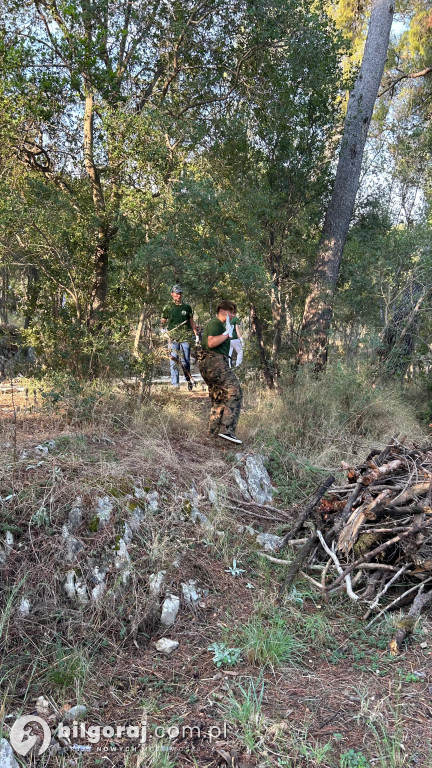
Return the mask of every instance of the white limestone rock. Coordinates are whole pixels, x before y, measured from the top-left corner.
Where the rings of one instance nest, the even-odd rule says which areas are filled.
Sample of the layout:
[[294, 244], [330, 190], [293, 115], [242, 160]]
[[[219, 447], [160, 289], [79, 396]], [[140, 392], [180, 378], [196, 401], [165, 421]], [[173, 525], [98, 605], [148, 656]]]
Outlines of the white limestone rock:
[[2, 547], [0, 547], [0, 565], [4, 565], [6, 562], [11, 552], [12, 552], [14, 540], [13, 535], [10, 531], [6, 531], [4, 542]]
[[65, 712], [63, 716], [63, 721], [67, 723], [71, 722], [74, 720], [82, 720], [87, 713], [87, 707], [84, 705], [76, 705], [70, 709]]
[[23, 618], [29, 615], [30, 614], [31, 604], [29, 600], [25, 597], [23, 597], [18, 608], [18, 615]]
[[76, 558], [79, 552], [84, 549], [83, 543], [71, 534], [67, 526], [63, 524], [62, 529], [62, 536], [65, 542], [66, 548], [66, 560], [69, 562], [73, 562]]
[[99, 519], [101, 527], [105, 525], [109, 522], [114, 505], [112, 501], [109, 496], [105, 495], [105, 496], [97, 498], [96, 514]]
[[154, 643], [155, 646], [158, 651], [166, 654], [170, 654], [179, 647], [179, 642], [172, 640], [168, 638], [161, 638], [160, 640]]
[[89, 600], [86, 584], [79, 578], [74, 570], [69, 570], [66, 575], [66, 578], [63, 585], [64, 590], [68, 598], [73, 602], [75, 602], [82, 606], [86, 605]]
[[0, 768], [20, 768], [18, 763], [14, 756], [12, 748], [8, 741], [4, 738], [0, 738]]
[[156, 512], [159, 508], [159, 493], [155, 490], [147, 494], [146, 500], [148, 505], [148, 508], [150, 512]]
[[117, 570], [121, 572], [122, 583], [126, 586], [128, 584], [130, 576], [130, 568], [128, 567], [130, 562], [130, 556], [124, 538], [120, 538], [118, 542], [118, 549], [117, 549], [114, 563]]
[[191, 579], [186, 582], [181, 584], [184, 600], [185, 598], [186, 603], [193, 606], [198, 603], [202, 596], [197, 590], [197, 582]]
[[161, 624], [166, 627], [171, 627], [174, 623], [178, 614], [180, 606], [180, 600], [178, 596], [171, 594], [165, 598], [162, 607], [161, 620]]
[[81, 507], [82, 503], [82, 499], [79, 495], [73, 503], [72, 507], [69, 512], [68, 519], [68, 527], [70, 531], [74, 532], [78, 529], [81, 524], [82, 520], [82, 511]]
[[239, 489], [244, 499], [251, 502], [251, 496], [248, 490], [248, 486], [246, 480], [242, 476], [238, 468], [233, 468], [233, 475]]
[[50, 704], [48, 700], [42, 695], [37, 698], [36, 703], [36, 708], [37, 714], [43, 717], [48, 717], [50, 710]]
[[282, 544], [283, 538], [274, 534], [266, 533], [259, 533], [256, 538], [257, 543], [261, 545], [265, 551], [278, 552]]
[[167, 571], [163, 570], [156, 573], [150, 574], [149, 579], [149, 592], [152, 597], [157, 598], [161, 593], [163, 585], [165, 578], [166, 572]]
[[265, 467], [263, 457], [257, 453], [246, 458], [246, 473], [249, 492], [255, 502], [262, 504], [270, 503], [272, 501], [274, 490], [271, 484], [271, 480]]

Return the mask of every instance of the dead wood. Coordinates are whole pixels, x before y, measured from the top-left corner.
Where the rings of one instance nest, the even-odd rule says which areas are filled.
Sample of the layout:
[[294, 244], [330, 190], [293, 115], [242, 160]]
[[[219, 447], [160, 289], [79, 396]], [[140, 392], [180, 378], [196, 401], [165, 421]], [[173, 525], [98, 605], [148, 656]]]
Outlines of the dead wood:
[[389, 647], [392, 655], [396, 655], [401, 651], [402, 645], [407, 636], [412, 634], [419, 619], [421, 613], [427, 606], [432, 605], [432, 590], [425, 593], [423, 591], [424, 585], [421, 586], [407, 615], [398, 622], [396, 635], [391, 641]]
[[[343, 464], [347, 479], [336, 486], [332, 478], [327, 478], [328, 487], [321, 486], [292, 529], [286, 534], [282, 546], [289, 542], [296, 544], [295, 536], [311, 515], [315, 526], [312, 532], [288, 567], [284, 581], [279, 590], [278, 603], [299, 574], [316, 569], [321, 570], [319, 588], [325, 599], [341, 589], [347, 588], [352, 599], [367, 603], [366, 619], [377, 608], [385, 595], [390, 596], [390, 601], [372, 620], [368, 626], [386, 611], [412, 601], [421, 587], [426, 596], [432, 593], [432, 452], [431, 447], [406, 446], [403, 438], [395, 438], [379, 454], [377, 449], [372, 450], [365, 461], [356, 466]], [[366, 580], [366, 587], [357, 594], [352, 591], [352, 584]], [[334, 579], [328, 586], [327, 581], [329, 576]], [[412, 585], [413, 576], [417, 583]]]
[[326, 479], [318, 488], [312, 499], [306, 506], [293, 529], [284, 536], [281, 546], [281, 550], [291, 539], [293, 539], [301, 529], [324, 495], [335, 481], [334, 475], [329, 475]]

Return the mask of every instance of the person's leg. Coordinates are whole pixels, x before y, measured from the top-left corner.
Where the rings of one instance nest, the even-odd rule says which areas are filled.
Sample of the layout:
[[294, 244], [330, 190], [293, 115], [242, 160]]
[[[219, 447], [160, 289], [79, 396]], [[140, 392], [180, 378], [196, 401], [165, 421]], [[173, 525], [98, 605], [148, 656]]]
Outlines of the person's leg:
[[[211, 382], [212, 390], [212, 403], [215, 402], [215, 415], [213, 426], [216, 427], [216, 413], [219, 421], [221, 431], [234, 434], [239, 418], [242, 401], [242, 392], [240, 384], [232, 369], [230, 369], [227, 357], [219, 354], [215, 354], [206, 358], [206, 364], [205, 371], [206, 375]], [[203, 379], [206, 379], [202, 370]]]
[[180, 344], [176, 342], [171, 342], [169, 346], [170, 358], [170, 363], [171, 383], [174, 387], [179, 385], [178, 355], [178, 353], [180, 348]]
[[214, 380], [212, 373], [214, 368], [213, 357], [205, 357], [200, 363], [199, 368], [203, 379], [208, 387], [209, 396], [211, 400], [211, 409], [208, 430], [208, 435], [216, 437], [220, 430], [220, 426], [224, 408], [223, 392]]
[[235, 347], [237, 355], [236, 360], [236, 367], [238, 367], [241, 365], [243, 358], [243, 348], [240, 339], [236, 339], [238, 340], [234, 340]]
[[240, 414], [243, 396], [240, 383], [232, 370], [226, 365], [226, 374], [224, 378], [224, 395], [225, 405], [222, 416], [221, 423], [221, 431], [230, 434], [235, 435], [236, 430]]
[[190, 379], [190, 344], [187, 342], [181, 342], [180, 347], [182, 358], [182, 363], [184, 370], [184, 374], [187, 381], [191, 380]]

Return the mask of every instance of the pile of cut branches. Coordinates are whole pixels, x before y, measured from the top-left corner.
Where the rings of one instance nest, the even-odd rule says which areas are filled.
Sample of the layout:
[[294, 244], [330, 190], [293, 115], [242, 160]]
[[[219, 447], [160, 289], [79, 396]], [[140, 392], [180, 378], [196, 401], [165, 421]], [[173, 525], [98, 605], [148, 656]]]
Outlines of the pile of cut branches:
[[[313, 504], [309, 505], [307, 517], [301, 516], [302, 527], [309, 527], [310, 535], [300, 540], [296, 537], [301, 529], [298, 524], [284, 538], [283, 544], [300, 545], [300, 550], [289, 566], [280, 596], [293, 582], [299, 572], [306, 576], [322, 591], [325, 598], [345, 588], [350, 598], [368, 605], [364, 618], [373, 617], [368, 626], [387, 610], [411, 606], [393, 642], [393, 652], [397, 652], [407, 634], [411, 632], [421, 611], [432, 603], [432, 447], [406, 446], [395, 438], [383, 450], [373, 449], [362, 464], [356, 466], [342, 465], [347, 474], [346, 482], [338, 487], [330, 477], [317, 492]], [[309, 574], [319, 571], [319, 581]]]

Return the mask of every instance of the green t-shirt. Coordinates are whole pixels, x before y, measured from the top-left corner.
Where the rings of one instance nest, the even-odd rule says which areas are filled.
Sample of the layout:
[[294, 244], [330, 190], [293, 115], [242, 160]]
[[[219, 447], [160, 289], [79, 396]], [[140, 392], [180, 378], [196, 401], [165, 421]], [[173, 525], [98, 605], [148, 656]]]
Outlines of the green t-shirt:
[[167, 327], [168, 331], [175, 329], [171, 337], [171, 340], [179, 342], [184, 341], [189, 341], [192, 331], [190, 320], [193, 316], [193, 311], [190, 305], [182, 303], [178, 305], [173, 302], [165, 307], [162, 313], [162, 318], [167, 319]]
[[227, 355], [229, 354], [230, 346], [230, 339], [227, 335], [225, 342], [224, 340], [219, 346], [210, 349], [208, 345], [208, 336], [218, 336], [226, 331], [226, 325], [217, 318], [213, 318], [204, 327], [202, 339], [202, 346], [204, 350], [211, 351]]
[[237, 339], [239, 338], [237, 334], [236, 327], [237, 326], [241, 323], [240, 322], [239, 318], [235, 316], [231, 320], [231, 325], [233, 328], [232, 339]]

